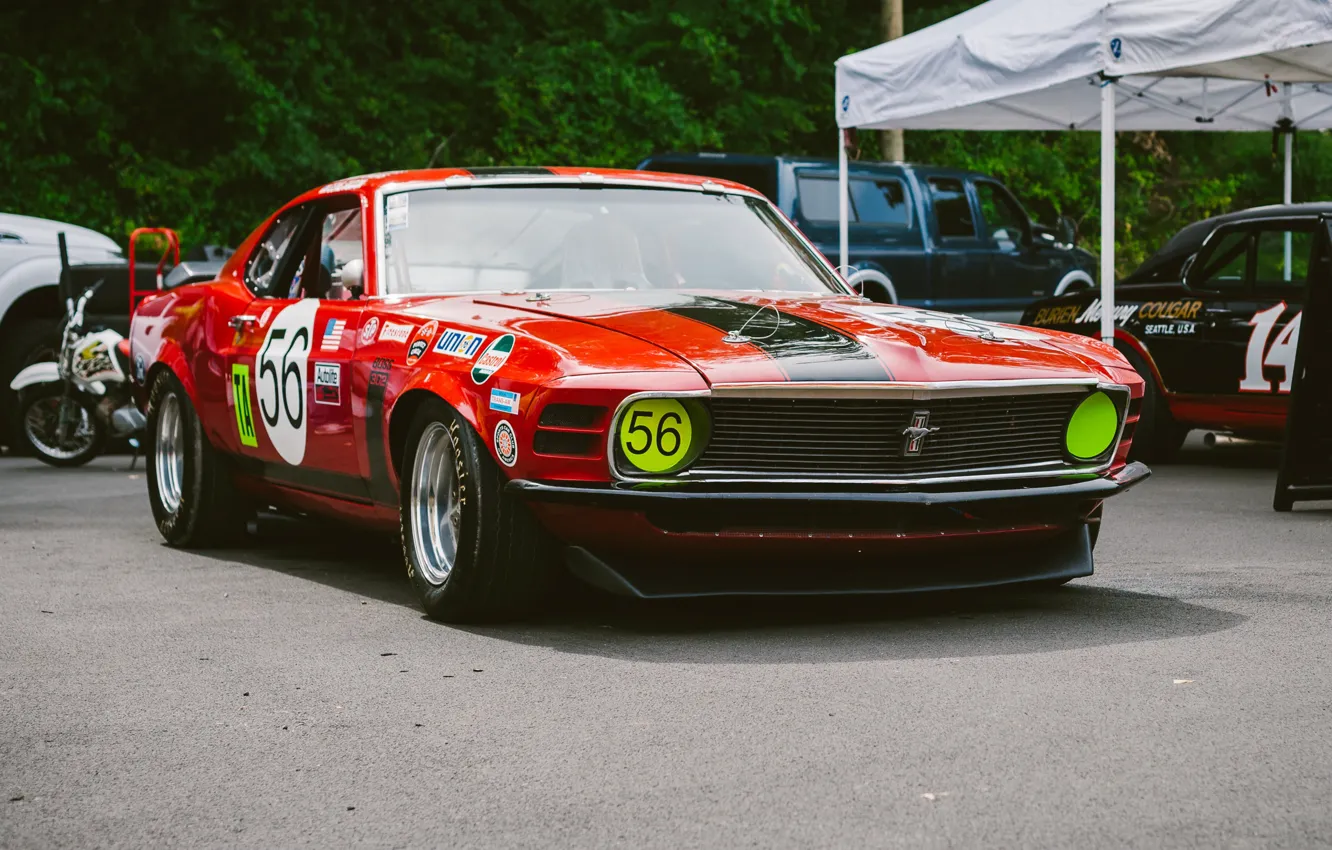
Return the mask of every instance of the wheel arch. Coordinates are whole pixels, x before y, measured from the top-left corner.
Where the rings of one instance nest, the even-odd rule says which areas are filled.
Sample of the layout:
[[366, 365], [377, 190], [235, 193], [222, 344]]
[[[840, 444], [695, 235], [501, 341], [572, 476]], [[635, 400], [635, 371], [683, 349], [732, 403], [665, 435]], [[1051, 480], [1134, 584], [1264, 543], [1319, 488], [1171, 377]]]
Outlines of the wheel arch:
[[1133, 335], [1122, 329], [1116, 327], [1115, 334], [1115, 343], [1122, 343], [1124, 347], [1131, 350], [1146, 362], [1151, 374], [1143, 376], [1144, 380], [1153, 380], [1158, 388], [1163, 394], [1169, 392], [1167, 386], [1153, 357], [1143, 343]]
[[458, 412], [477, 434], [481, 433], [474, 404], [459, 384], [457, 376], [438, 372], [424, 372], [413, 377], [382, 414], [386, 418], [389, 455], [394, 471], [400, 470], [407, 436], [416, 413], [424, 402], [431, 398], [438, 398]]
[[153, 362], [146, 371], [143, 383], [144, 398], [159, 374], [167, 372], [173, 375], [181, 384], [195, 410], [199, 411], [199, 401], [195, 382], [183, 352], [173, 344], [166, 342], [158, 352]]
[[1096, 288], [1096, 284], [1093, 278], [1085, 271], [1081, 269], [1074, 269], [1065, 274], [1058, 283], [1053, 293], [1054, 296], [1060, 296], [1071, 290], [1083, 288], [1092, 289]]

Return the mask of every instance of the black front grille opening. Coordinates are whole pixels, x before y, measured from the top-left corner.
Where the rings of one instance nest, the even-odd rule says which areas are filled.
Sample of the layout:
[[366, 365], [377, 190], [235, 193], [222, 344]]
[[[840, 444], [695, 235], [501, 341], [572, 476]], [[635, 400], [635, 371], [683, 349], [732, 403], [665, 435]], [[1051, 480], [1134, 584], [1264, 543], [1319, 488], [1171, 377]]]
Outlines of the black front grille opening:
[[600, 433], [537, 430], [533, 443], [533, 450], [536, 454], [543, 455], [578, 457], [595, 457], [599, 454], [602, 437]]
[[543, 410], [538, 425], [543, 428], [596, 429], [603, 427], [608, 408], [601, 406], [560, 403], [547, 405]]

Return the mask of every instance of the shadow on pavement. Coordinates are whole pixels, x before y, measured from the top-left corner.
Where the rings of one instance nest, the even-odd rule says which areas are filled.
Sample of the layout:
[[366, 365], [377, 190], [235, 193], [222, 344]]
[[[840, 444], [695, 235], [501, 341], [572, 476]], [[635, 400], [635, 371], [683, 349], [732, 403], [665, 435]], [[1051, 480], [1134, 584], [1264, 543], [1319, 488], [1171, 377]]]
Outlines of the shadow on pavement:
[[[554, 594], [546, 613], [528, 622], [481, 626], [446, 626], [501, 641], [626, 660], [682, 663], [808, 663], [884, 659], [939, 658], [1036, 653], [1201, 635], [1234, 627], [1246, 619], [1239, 615], [1166, 597], [1074, 584], [1055, 589], [1019, 589], [869, 597], [737, 598], [649, 601], [622, 599], [587, 589], [571, 579]], [[200, 554], [268, 569], [419, 611], [394, 538], [321, 523], [264, 517], [250, 546]]]

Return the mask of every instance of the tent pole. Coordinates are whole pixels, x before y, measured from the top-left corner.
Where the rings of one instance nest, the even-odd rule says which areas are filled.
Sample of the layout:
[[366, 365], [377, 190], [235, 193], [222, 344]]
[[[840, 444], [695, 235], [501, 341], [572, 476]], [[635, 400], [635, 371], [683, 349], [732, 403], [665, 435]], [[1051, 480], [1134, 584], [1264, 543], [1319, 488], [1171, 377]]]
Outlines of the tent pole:
[[[1288, 205], [1293, 203], [1292, 184], [1292, 162], [1293, 132], [1286, 132], [1284, 142], [1283, 203]], [[1284, 281], [1292, 281], [1292, 233], [1288, 230], [1284, 235]]]
[[839, 249], [838, 270], [845, 277], [849, 277], [848, 256], [849, 228], [849, 208], [848, 157], [844, 135], [844, 131], [839, 126], [838, 133], [838, 184], [839, 200], [838, 204], [839, 226]]
[[1115, 207], [1115, 91], [1114, 82], [1108, 79], [1103, 81], [1101, 89], [1101, 135], [1100, 140], [1101, 216], [1100, 249], [1101, 316], [1101, 340], [1108, 344], [1113, 344], [1115, 321], [1114, 225]]

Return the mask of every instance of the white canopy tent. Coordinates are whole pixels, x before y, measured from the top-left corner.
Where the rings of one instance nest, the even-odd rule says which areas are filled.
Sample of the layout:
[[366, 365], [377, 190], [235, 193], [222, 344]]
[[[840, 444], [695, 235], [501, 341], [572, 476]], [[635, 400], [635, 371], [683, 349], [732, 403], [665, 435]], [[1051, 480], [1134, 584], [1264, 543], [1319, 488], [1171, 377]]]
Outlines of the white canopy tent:
[[836, 64], [836, 111], [839, 128], [840, 220], [840, 266], [847, 266], [848, 218], [846, 129], [1099, 130], [1101, 134], [1101, 227], [1102, 339], [1114, 339], [1114, 154], [1116, 129], [1246, 131], [1280, 129], [1287, 131], [1285, 201], [1291, 200], [1290, 158], [1292, 130], [1332, 128], [1332, 2], [1320, 0], [992, 0], [939, 24], [838, 60]]

